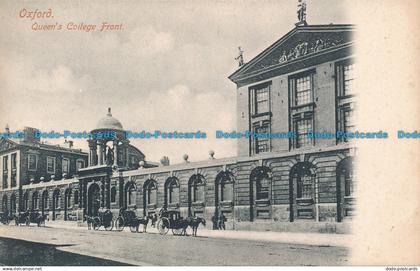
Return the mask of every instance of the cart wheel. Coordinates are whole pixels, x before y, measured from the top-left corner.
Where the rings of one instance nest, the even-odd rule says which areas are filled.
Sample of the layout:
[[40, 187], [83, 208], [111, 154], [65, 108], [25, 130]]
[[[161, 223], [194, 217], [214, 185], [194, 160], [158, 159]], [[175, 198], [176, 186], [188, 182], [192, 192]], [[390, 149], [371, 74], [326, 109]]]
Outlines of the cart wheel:
[[25, 224], [27, 224], [25, 225], [29, 227], [30, 225], [30, 218], [28, 218], [30, 217], [26, 218]]
[[158, 221], [157, 226], [158, 230], [161, 235], [165, 235], [169, 231], [170, 223], [168, 218], [164, 217]]
[[114, 221], [112, 220], [110, 220], [107, 225], [103, 226], [105, 227], [105, 230], [109, 231], [113, 231], [112, 230], [114, 226]]
[[115, 229], [118, 231], [123, 231], [124, 227], [124, 219], [122, 217], [118, 217], [115, 222], [114, 225], [115, 225]]
[[133, 234], [134, 233], [138, 232], [138, 226], [134, 225], [130, 225], [130, 230]]
[[172, 231], [173, 235], [181, 235], [182, 233], [183, 228], [182, 230], [182, 228], [178, 229], [173, 228]]
[[94, 230], [98, 230], [99, 229], [101, 225], [101, 221], [100, 221], [99, 217], [95, 217], [93, 220], [93, 228]]

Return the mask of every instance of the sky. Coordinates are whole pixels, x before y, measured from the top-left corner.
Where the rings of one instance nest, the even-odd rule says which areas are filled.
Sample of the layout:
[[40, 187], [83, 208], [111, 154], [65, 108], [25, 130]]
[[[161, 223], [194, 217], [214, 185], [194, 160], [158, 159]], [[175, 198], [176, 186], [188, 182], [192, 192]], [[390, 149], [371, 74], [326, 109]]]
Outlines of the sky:
[[[207, 139], [148, 140], [132, 139], [131, 143], [142, 151], [148, 161], [159, 161], [162, 156], [168, 156], [172, 164], [181, 162], [183, 154], [188, 154], [191, 162], [207, 159], [209, 151], [213, 149], [216, 158], [236, 156], [236, 141], [215, 138], [215, 130], [236, 131], [236, 86], [227, 77], [237, 69], [238, 46], [243, 47], [245, 63], [291, 30], [296, 22], [297, 0], [187, 1], [73, 1], [0, 1], [0, 132], [8, 124], [13, 132], [26, 126], [35, 127], [44, 132], [69, 130], [75, 132], [92, 130], [99, 119], [105, 116], [108, 107], [112, 107], [112, 113], [123, 125], [125, 130], [140, 131], [163, 131], [206, 132]], [[307, 17], [308, 24], [352, 23], [346, 11], [349, 1], [323, 0], [308, 0]], [[96, 30], [91, 32], [70, 30], [36, 31], [31, 29], [34, 24], [62, 24], [64, 29], [70, 23], [97, 24]], [[52, 18], [20, 18], [22, 9], [46, 11], [51, 8]], [[108, 31], [99, 31], [103, 22], [122, 26], [122, 30]], [[75, 140], [75, 147], [87, 149], [86, 140]], [[52, 143], [63, 143], [64, 139], [46, 141]]]

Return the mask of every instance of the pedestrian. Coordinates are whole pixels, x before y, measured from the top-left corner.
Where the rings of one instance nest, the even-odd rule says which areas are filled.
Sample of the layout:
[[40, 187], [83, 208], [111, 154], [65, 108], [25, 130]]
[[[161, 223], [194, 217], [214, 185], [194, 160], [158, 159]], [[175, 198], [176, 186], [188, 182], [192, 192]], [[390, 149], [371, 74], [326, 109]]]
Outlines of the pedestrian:
[[211, 218], [213, 226], [213, 230], [217, 230], [218, 228], [218, 218], [215, 213]]
[[226, 219], [225, 215], [221, 212], [220, 212], [218, 220], [219, 224], [218, 222], [219, 225], [218, 226], [219, 230], [226, 230], [225, 223], [227, 219]]

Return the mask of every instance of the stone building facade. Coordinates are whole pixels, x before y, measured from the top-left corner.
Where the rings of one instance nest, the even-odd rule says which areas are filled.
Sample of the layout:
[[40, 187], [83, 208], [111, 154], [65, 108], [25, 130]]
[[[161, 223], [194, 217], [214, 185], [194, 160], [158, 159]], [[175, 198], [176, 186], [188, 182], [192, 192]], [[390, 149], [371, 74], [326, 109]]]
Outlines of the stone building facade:
[[[301, 222], [309, 222], [313, 225], [334, 224], [348, 219], [354, 212], [354, 201], [355, 173], [353, 167], [355, 150], [344, 137], [311, 138], [308, 133], [312, 131], [334, 134], [338, 131], [350, 132], [353, 127], [352, 117], [355, 106], [354, 87], [353, 25], [309, 25], [305, 24], [297, 26], [276, 42], [247, 63], [240, 62], [240, 68], [228, 78], [237, 85], [237, 131], [264, 134], [282, 133], [285, 138], [253, 137], [238, 139], [238, 154], [235, 158], [217, 159], [210, 157], [207, 161], [196, 162], [157, 166], [144, 161], [144, 156], [139, 150], [136, 161], [129, 158], [129, 143], [123, 136], [123, 128], [120, 122], [108, 114], [95, 129], [115, 132], [118, 136], [110, 142], [89, 141], [90, 150], [88, 167], [79, 170], [75, 178], [46, 183], [28, 184], [23, 182], [19, 193], [27, 196], [29, 208], [42, 210], [47, 208], [54, 219], [61, 217], [67, 220], [83, 220], [84, 215], [94, 215], [100, 208], [111, 209], [116, 215], [121, 207], [136, 209], [138, 215], [156, 213], [162, 208], [179, 211], [182, 216], [200, 216], [210, 221], [221, 213], [227, 217], [227, 228], [245, 229], [257, 228], [269, 230], [298, 228]], [[5, 191], [0, 191], [0, 197], [4, 197]], [[27, 205], [20, 203], [22, 209]]]

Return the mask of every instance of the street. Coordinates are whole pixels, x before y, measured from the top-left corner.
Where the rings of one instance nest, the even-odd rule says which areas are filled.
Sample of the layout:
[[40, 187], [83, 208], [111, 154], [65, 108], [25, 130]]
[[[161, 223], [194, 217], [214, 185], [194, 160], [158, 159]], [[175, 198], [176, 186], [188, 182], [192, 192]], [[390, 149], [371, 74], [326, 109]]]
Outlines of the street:
[[307, 245], [273, 242], [206, 237], [174, 236], [170, 233], [163, 236], [156, 233], [132, 233], [128, 231], [119, 232], [95, 231], [90, 231], [85, 228], [70, 229], [30, 226], [0, 226], [0, 265], [85, 265], [217, 265], [346, 265], [349, 252], [348, 248], [323, 245]]

